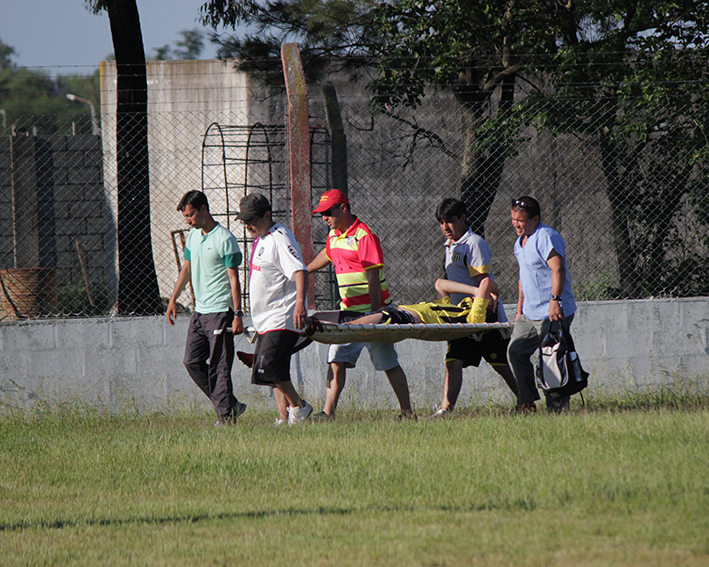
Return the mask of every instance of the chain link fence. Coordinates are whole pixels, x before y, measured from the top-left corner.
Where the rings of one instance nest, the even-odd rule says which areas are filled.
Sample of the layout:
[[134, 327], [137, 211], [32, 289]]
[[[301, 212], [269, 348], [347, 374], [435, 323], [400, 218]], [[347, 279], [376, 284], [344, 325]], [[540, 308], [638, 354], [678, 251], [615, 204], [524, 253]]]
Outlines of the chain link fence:
[[[490, 125], [485, 138], [472, 143], [463, 133], [464, 109], [446, 89], [431, 89], [420, 108], [372, 108], [365, 84], [336, 74], [324, 85], [309, 85], [313, 208], [336, 177], [349, 194], [353, 212], [380, 234], [385, 256], [385, 274], [395, 302], [408, 303], [432, 299], [434, 280], [443, 274], [443, 237], [435, 217], [435, 208], [444, 197], [464, 195], [463, 171], [472, 167], [494, 190], [483, 200], [467, 189], [471, 215], [492, 247], [494, 273], [506, 304], [516, 302], [517, 267], [513, 252], [514, 235], [509, 218], [510, 200], [528, 193], [542, 202], [542, 221], [558, 230], [567, 242], [567, 256], [577, 299], [585, 300], [709, 295], [709, 194], [705, 179], [707, 141], [693, 116], [708, 114], [701, 101], [686, 109], [686, 120], [678, 119], [639, 137], [636, 132], [612, 139], [607, 136], [608, 117], [616, 111], [610, 101], [527, 101], [525, 117], [584, 110], [584, 131], [552, 134], [526, 117]], [[115, 66], [103, 64], [99, 116], [81, 114], [60, 124], [50, 115], [4, 123], [0, 143], [0, 316], [4, 320], [45, 317], [129, 315], [116, 304], [122, 279], [132, 277], [131, 266], [154, 265], [144, 289], [156, 286], [164, 304], [170, 296], [181, 264], [186, 226], [176, 206], [183, 193], [196, 188], [206, 192], [213, 215], [238, 236], [245, 256], [241, 277], [245, 292], [250, 241], [235, 216], [241, 196], [257, 190], [272, 199], [275, 219], [289, 224], [286, 98], [281, 87], [269, 86], [235, 71], [231, 63], [219, 61], [173, 61], [148, 64], [147, 146], [150, 200], [148, 236], [127, 264], [119, 261], [128, 232], [120, 233], [120, 198], [131, 200], [126, 190], [140, 191], [140, 182], [126, 188], [120, 173], [121, 145], [117, 129]], [[314, 278], [318, 309], [337, 308], [337, 291], [332, 269]], [[333, 136], [333, 117], [328, 115], [328, 91], [336, 93], [344, 137]], [[316, 254], [324, 245], [328, 227], [316, 216], [312, 222]], [[185, 310], [193, 308], [189, 287], [179, 300]], [[346, 143], [346, 164], [332, 160]], [[141, 126], [129, 135], [142, 136]]]

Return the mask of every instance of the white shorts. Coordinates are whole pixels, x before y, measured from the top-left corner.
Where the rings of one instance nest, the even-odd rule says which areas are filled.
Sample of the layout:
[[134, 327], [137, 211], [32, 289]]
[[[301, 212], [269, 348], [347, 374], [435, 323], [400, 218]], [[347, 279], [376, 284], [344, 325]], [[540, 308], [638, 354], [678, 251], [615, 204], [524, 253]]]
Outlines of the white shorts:
[[328, 363], [334, 362], [345, 363], [345, 368], [354, 368], [361, 352], [366, 347], [369, 351], [370, 358], [375, 369], [379, 371], [387, 371], [392, 369], [399, 365], [397, 353], [392, 343], [349, 343], [345, 344], [333, 344], [329, 346], [328, 353]]

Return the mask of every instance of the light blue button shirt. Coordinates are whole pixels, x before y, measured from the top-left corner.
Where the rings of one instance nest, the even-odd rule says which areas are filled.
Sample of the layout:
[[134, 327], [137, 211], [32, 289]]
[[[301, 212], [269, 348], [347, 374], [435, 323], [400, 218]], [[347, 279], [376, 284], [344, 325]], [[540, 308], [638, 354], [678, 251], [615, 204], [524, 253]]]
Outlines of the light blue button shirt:
[[565, 270], [565, 283], [562, 295], [562, 308], [564, 316], [568, 316], [577, 311], [572, 289], [571, 281], [565, 257], [565, 244], [563, 239], [555, 230], [541, 222], [534, 233], [529, 236], [524, 247], [520, 246], [523, 237], [518, 238], [514, 246], [514, 252], [519, 265], [519, 274], [524, 297], [523, 314], [532, 320], [549, 320], [549, 306], [552, 287], [552, 272], [547, 263], [550, 254], [555, 251], [563, 258]]

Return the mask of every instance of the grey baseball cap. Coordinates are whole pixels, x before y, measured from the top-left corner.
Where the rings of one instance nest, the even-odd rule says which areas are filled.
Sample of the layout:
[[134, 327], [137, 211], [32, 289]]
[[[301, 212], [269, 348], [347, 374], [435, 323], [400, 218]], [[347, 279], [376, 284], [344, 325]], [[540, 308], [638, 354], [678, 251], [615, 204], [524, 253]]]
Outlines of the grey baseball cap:
[[256, 218], [262, 216], [267, 211], [271, 210], [271, 205], [266, 197], [259, 193], [251, 193], [242, 198], [240, 202], [239, 209], [236, 219], [249, 222]]

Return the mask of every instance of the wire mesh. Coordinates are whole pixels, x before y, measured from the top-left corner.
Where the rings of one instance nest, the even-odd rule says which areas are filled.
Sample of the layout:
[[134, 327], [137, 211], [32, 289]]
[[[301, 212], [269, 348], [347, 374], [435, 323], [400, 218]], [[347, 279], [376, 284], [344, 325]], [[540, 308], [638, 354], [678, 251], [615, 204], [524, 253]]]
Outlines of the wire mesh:
[[[582, 131], [552, 133], [530, 119], [496, 125], [493, 101], [485, 140], [472, 144], [464, 133], [465, 110], [446, 88], [431, 89], [419, 108], [372, 108], [366, 87], [345, 77], [329, 77], [337, 93], [347, 148], [347, 187], [353, 212], [380, 234], [385, 256], [385, 274], [395, 302], [408, 303], [430, 300], [435, 279], [443, 274], [443, 236], [433, 213], [443, 197], [461, 197], [467, 190], [471, 214], [492, 248], [494, 273], [506, 303], [516, 301], [517, 267], [512, 250], [515, 237], [509, 219], [510, 199], [526, 194], [536, 197], [542, 204], [542, 221], [557, 229], [567, 242], [567, 257], [577, 298], [583, 300], [709, 295], [709, 192], [706, 185], [706, 141], [700, 126], [708, 113], [705, 103], [696, 100], [643, 135], [631, 131], [605, 138], [609, 117], [618, 111], [611, 101], [528, 101], [524, 116], [568, 112], [572, 107], [586, 126]], [[122, 242], [118, 224], [132, 221], [120, 212], [119, 200], [131, 200], [131, 193], [121, 195], [121, 147], [117, 132], [115, 73], [108, 64], [102, 76], [99, 119], [86, 113], [65, 117], [39, 115], [28, 118], [6, 117], [0, 140], [0, 313], [1, 319], [121, 315], [131, 314], [116, 308], [121, 279], [135, 278], [151, 259], [148, 279], [155, 281], [164, 305], [171, 293], [181, 264], [186, 226], [176, 206], [184, 192], [200, 188], [207, 194], [213, 215], [238, 236], [246, 259], [241, 275], [245, 291], [250, 241], [234, 218], [241, 196], [257, 190], [272, 199], [276, 219], [288, 224], [288, 160], [285, 127], [286, 98], [281, 88], [262, 84], [239, 73], [226, 61], [162, 62], [148, 65], [149, 98], [146, 129], [137, 123], [129, 136], [147, 136], [147, 180], [143, 186], [139, 175], [127, 189], [149, 188], [149, 221], [135, 233], [145, 246], [121, 264]], [[322, 193], [333, 186], [331, 138], [322, 84], [309, 86], [313, 208]], [[331, 269], [315, 277], [317, 308], [336, 308], [338, 294]], [[487, 204], [463, 182], [473, 163], [476, 175], [495, 188]], [[317, 215], [312, 221], [316, 253], [323, 247], [328, 228]], [[193, 308], [189, 289], [179, 300], [185, 310]], [[154, 284], [138, 281], [146, 289]]]

